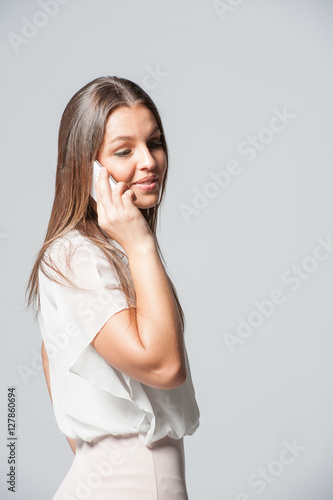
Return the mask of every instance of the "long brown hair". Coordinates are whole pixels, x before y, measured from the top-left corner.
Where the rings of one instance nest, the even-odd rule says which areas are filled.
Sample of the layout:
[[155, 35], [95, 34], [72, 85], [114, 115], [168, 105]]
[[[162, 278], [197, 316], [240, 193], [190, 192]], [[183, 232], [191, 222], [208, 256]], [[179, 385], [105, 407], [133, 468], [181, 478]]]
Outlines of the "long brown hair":
[[[73, 285], [67, 276], [64, 276], [58, 268], [52, 264], [52, 260], [45, 257], [45, 252], [56, 239], [65, 235], [72, 230], [76, 230], [100, 248], [118, 277], [120, 285], [129, 305], [133, 305], [132, 298], [136, 296], [133, 284], [124, 269], [120, 250], [112, 245], [109, 237], [98, 224], [97, 214], [91, 205], [90, 188], [92, 180], [92, 165], [103, 140], [107, 120], [112, 112], [121, 106], [143, 105], [151, 111], [157, 121], [161, 134], [161, 140], [166, 160], [166, 168], [158, 203], [152, 208], [140, 209], [152, 232], [160, 258], [165, 263], [156, 235], [158, 211], [164, 196], [168, 170], [168, 149], [160, 116], [156, 106], [148, 94], [137, 84], [127, 79], [114, 76], [108, 76], [95, 79], [80, 89], [68, 103], [61, 118], [58, 141], [58, 153], [54, 201], [45, 238], [30, 275], [26, 289], [28, 307], [35, 309], [35, 321], [40, 309], [38, 269], [55, 282], [60, 282], [47, 271], [47, 266], [63, 277], [69, 284]], [[179, 312], [183, 329], [185, 325], [185, 318], [174, 285], [166, 272]], [[135, 311], [130, 307], [131, 320], [135, 318]]]

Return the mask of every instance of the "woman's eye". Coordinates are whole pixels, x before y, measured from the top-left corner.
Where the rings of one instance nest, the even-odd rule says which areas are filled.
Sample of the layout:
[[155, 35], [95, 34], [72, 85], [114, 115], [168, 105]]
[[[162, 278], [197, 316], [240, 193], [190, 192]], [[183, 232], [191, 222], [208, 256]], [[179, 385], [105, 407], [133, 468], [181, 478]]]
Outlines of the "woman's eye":
[[160, 147], [161, 145], [162, 147], [162, 142], [158, 141], [155, 141], [151, 143], [151, 147], [156, 148]]
[[127, 154], [131, 151], [127, 149], [127, 150], [120, 151], [119, 153], [115, 153], [116, 156], [123, 157], [127, 156]]
[[[154, 141], [150, 143], [149, 148], [152, 149], [156, 149], [163, 146], [162, 142], [158, 141]], [[126, 149], [114, 154], [119, 157], [126, 157], [131, 151], [130, 149]]]

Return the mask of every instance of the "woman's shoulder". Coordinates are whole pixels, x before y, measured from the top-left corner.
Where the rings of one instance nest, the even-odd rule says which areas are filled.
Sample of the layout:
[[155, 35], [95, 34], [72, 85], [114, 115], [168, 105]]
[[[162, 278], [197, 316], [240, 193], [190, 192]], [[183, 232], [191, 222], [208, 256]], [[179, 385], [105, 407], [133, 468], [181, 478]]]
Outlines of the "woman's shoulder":
[[54, 264], [59, 268], [63, 266], [65, 262], [70, 262], [73, 266], [76, 262], [79, 266], [84, 261], [90, 260], [96, 256], [102, 256], [103, 253], [97, 244], [93, 243], [88, 237], [82, 234], [77, 230], [73, 229], [59, 236], [51, 242], [45, 251], [43, 262]]
[[102, 249], [88, 237], [73, 229], [60, 235], [51, 242], [44, 252], [43, 259], [39, 271], [40, 275], [46, 272], [46, 277], [56, 277], [57, 280], [62, 279], [58, 276], [66, 276], [73, 280], [78, 279], [97, 268], [101, 269], [105, 272], [109, 265]]
[[[100, 246], [78, 230], [72, 229], [67, 232], [57, 237], [48, 247], [45, 253], [45, 257], [51, 257], [52, 260], [61, 260], [69, 256], [71, 260], [76, 255], [80, 261], [80, 257], [84, 259], [91, 259], [106, 262], [106, 257], [102, 249], [102, 246]], [[127, 255], [124, 249], [114, 240], [108, 237], [108, 240], [111, 246], [124, 253], [127, 258]]]
[[[80, 265], [84, 262], [92, 262], [103, 266], [108, 265], [109, 259], [107, 258], [103, 248], [104, 245], [99, 245], [98, 242], [93, 241], [87, 236], [81, 233], [79, 230], [72, 229], [54, 239], [50, 244], [45, 251], [43, 260], [46, 261], [59, 262], [70, 261], [74, 264]], [[128, 259], [127, 254], [123, 247], [116, 241], [111, 238], [107, 238], [111, 248], [115, 249], [118, 257], [123, 260], [125, 267], [128, 267]]]
[[81, 233], [75, 229], [73, 229], [59, 236], [54, 240], [51, 243], [48, 248], [52, 251], [58, 251], [62, 248], [66, 250], [72, 249], [83, 246], [92, 249], [98, 249], [98, 245], [94, 243], [86, 236]]

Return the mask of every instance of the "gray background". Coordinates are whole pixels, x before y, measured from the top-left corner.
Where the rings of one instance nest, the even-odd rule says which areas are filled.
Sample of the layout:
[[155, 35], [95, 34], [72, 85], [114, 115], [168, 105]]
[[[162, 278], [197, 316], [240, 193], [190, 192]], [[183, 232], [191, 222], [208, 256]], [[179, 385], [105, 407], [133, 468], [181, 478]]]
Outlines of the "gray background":
[[[1, 269], [1, 475], [0, 498], [51, 499], [73, 461], [73, 454], [56, 424], [38, 357], [41, 341], [38, 325], [33, 323], [31, 313], [24, 310], [24, 287], [45, 234], [53, 199], [58, 126], [64, 107], [75, 92], [90, 80], [103, 75], [124, 76], [142, 85], [154, 99], [161, 113], [170, 150], [170, 169], [167, 193], [159, 226], [159, 240], [187, 317], [186, 342], [201, 416], [200, 427], [193, 436], [185, 437], [187, 485], [190, 499], [269, 500], [331, 500], [333, 495], [332, 462], [332, 314], [328, 298], [332, 297], [333, 257], [318, 261], [313, 258], [317, 242], [332, 238], [332, 174], [333, 2], [318, 0], [274, 0], [174, 1], [59, 1], [46, 2], [2, 0], [0, 9], [2, 69], [2, 163], [0, 241]], [[6, 442], [7, 430], [6, 389], [12, 385], [17, 387], [17, 494], [7, 492], [5, 475], [8, 471]], [[284, 300], [246, 337], [229, 350], [225, 333], [237, 335], [238, 318], [259, 318], [254, 301], [266, 301], [277, 288]], [[228, 186], [211, 185], [210, 171], [225, 172], [231, 159], [239, 163], [238, 175], [232, 175]], [[271, 480], [265, 480], [262, 493], [247, 481], [259, 468], [267, 469]], [[279, 132], [267, 130], [276, 110], [292, 115]], [[204, 193], [200, 209], [187, 220], [180, 211], [183, 204], [193, 208], [197, 191]], [[243, 150], [250, 137], [258, 137], [260, 149], [251, 156]], [[302, 275], [294, 291], [291, 280], [293, 264], [301, 266]], [[288, 451], [289, 464], [280, 462], [287, 443], [297, 445], [294, 458]], [[10, 34], [31, 36], [15, 42]], [[40, 26], [27, 32], [27, 20]]]

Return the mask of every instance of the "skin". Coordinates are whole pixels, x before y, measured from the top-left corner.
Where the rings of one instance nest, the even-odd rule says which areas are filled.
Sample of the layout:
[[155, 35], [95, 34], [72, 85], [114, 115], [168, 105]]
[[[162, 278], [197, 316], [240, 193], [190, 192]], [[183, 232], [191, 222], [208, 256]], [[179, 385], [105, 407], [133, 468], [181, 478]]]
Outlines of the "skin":
[[[160, 191], [166, 168], [165, 155], [160, 140], [160, 130], [153, 130], [158, 128], [156, 120], [151, 111], [142, 106], [134, 106], [130, 108], [123, 106], [112, 113], [107, 122], [103, 141], [97, 156], [98, 161], [104, 166], [109, 174], [119, 183], [117, 187], [117, 196], [121, 195], [128, 190], [131, 197], [131, 203], [138, 208], [149, 208], [155, 206], [159, 199]], [[144, 191], [134, 184], [139, 180], [150, 175], [158, 175], [157, 187], [152, 191]], [[50, 397], [52, 401], [49, 371], [49, 362], [44, 343], [42, 343], [42, 358], [45, 377]], [[136, 225], [141, 239], [145, 233], [148, 237], [149, 229], [143, 227], [145, 223], [142, 216]], [[66, 437], [74, 454], [76, 453], [76, 440]], [[116, 240], [128, 249], [129, 237], [123, 242], [118, 235]], [[119, 136], [130, 136], [131, 139], [113, 140]], [[96, 180], [96, 191], [100, 199], [99, 184]], [[160, 265], [156, 258], [156, 265], [158, 272], [162, 272]], [[99, 221], [102, 226], [100, 220], [103, 208], [99, 207]], [[98, 342], [94, 338], [94, 347], [98, 349]], [[100, 177], [106, 177], [105, 172], [101, 172]], [[164, 301], [169, 311], [172, 307]], [[93, 201], [94, 207], [97, 212], [97, 203]], [[105, 178], [104, 191], [108, 185]], [[122, 311], [115, 316], [122, 317]], [[110, 188], [108, 195], [112, 197]], [[167, 285], [164, 281], [164, 289]], [[124, 206], [128, 202], [124, 201]]]
[[[98, 160], [107, 170], [116, 181], [125, 183], [124, 190], [129, 189], [136, 195], [132, 196], [133, 204], [139, 208], [148, 208], [153, 207], [158, 203], [160, 189], [165, 173], [166, 166], [164, 151], [160, 142], [160, 132], [155, 118], [151, 111], [142, 106], [134, 106], [130, 108], [124, 106], [113, 111], [107, 122], [103, 141], [97, 156]], [[158, 180], [155, 190], [147, 192], [135, 185], [136, 181], [151, 175], [158, 175]], [[121, 140], [113, 140], [120, 136], [129, 136], [133, 139]], [[96, 211], [98, 205], [93, 201]]]

